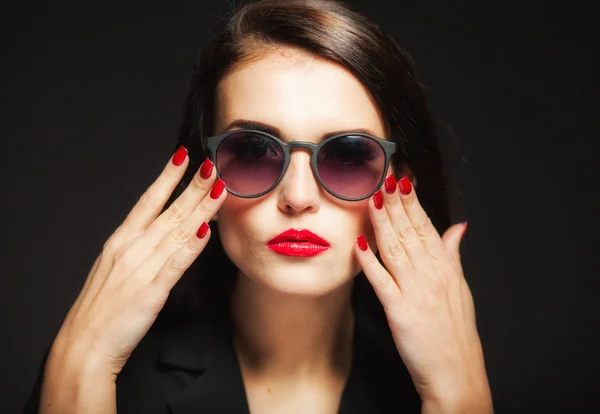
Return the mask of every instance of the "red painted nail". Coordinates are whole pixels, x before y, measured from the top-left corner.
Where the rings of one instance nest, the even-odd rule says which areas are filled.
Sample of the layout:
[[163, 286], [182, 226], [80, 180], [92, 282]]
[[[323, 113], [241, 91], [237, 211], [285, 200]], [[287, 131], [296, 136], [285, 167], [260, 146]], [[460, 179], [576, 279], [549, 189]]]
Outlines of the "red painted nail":
[[468, 223], [469, 222], [466, 221], [462, 222], [462, 223], [464, 227], [461, 235], [461, 239], [465, 237], [464, 236], [466, 232], [468, 224]]
[[366, 251], [368, 247], [367, 241], [363, 235], [360, 235], [357, 239], [357, 243], [359, 247], [362, 251]]
[[172, 159], [173, 164], [176, 166], [180, 166], [184, 161], [188, 153], [187, 149], [183, 146], [180, 146], [179, 148], [174, 155]]
[[209, 225], [205, 222], [203, 222], [201, 226], [199, 228], [196, 234], [197, 237], [201, 239], [204, 238], [207, 233], [209, 229]]
[[395, 190], [396, 184], [395, 176], [391, 175], [387, 177], [384, 182], [385, 184], [386, 193], [391, 194], [393, 194]]
[[210, 193], [210, 197], [213, 199], [218, 199], [221, 195], [225, 187], [225, 183], [219, 178], [213, 186]]
[[400, 191], [403, 195], [407, 195], [410, 194], [412, 188], [412, 184], [407, 176], [405, 176], [400, 179], [398, 183]]
[[380, 189], [373, 195], [373, 200], [376, 208], [380, 210], [381, 209], [383, 208], [383, 196]]
[[200, 172], [201, 178], [206, 179], [208, 179], [211, 175], [213, 167], [214, 164], [207, 158], [206, 158], [201, 167]]

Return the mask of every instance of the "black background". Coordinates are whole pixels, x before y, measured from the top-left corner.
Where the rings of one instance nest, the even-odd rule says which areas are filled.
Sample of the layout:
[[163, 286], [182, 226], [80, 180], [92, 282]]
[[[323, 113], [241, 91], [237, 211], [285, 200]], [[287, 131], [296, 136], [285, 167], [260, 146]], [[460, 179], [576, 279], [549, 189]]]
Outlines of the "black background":
[[[595, 304], [598, 272], [596, 143], [598, 122], [596, 48], [598, 33], [593, 10], [575, 2], [406, 1], [394, 3], [382, 1], [348, 2], [379, 22], [414, 58], [436, 114], [447, 127], [442, 137], [451, 177], [453, 221], [469, 220], [469, 227], [462, 246], [465, 274], [474, 294], [479, 327], [494, 395], [509, 413], [599, 411], [598, 344], [593, 342], [599, 322]], [[188, 0], [59, 1], [2, 2], [2, 40], [1, 89], [3, 234], [0, 310], [3, 325], [0, 412], [18, 412], [29, 394], [42, 353], [53, 340], [103, 244], [143, 192], [157, 176], [173, 152], [185, 92], [197, 50], [206, 43], [208, 30], [229, 10], [229, 2]]]

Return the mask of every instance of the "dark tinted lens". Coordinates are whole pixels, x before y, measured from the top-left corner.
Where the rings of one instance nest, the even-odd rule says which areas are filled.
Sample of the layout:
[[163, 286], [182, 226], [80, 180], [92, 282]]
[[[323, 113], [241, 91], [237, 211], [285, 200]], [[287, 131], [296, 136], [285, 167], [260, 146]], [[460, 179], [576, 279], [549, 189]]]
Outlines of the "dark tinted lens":
[[241, 132], [232, 134], [223, 140], [216, 151], [216, 165], [220, 176], [226, 184], [227, 188], [241, 195], [253, 195], [261, 193], [269, 189], [277, 180], [281, 172], [284, 161], [283, 149], [273, 140], [266, 136], [256, 133]]
[[356, 199], [361, 198], [373, 191], [381, 180], [385, 170], [385, 154], [382, 147], [374, 140], [368, 137], [357, 135], [348, 135], [331, 140], [323, 146], [318, 156], [317, 165], [319, 173], [324, 184], [328, 189], [339, 196]]

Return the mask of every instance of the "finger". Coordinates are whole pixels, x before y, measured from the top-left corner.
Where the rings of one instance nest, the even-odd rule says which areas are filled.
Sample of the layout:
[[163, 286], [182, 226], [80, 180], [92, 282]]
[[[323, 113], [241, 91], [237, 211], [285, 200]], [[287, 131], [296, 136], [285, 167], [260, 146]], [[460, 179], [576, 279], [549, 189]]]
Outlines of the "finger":
[[389, 175], [385, 181], [385, 190], [383, 194], [384, 205], [388, 215], [391, 224], [411, 263], [413, 268], [418, 271], [429, 264], [428, 262], [427, 253], [419, 234], [415, 228], [406, 211], [400, 196], [400, 191], [393, 175]]
[[378, 190], [372, 197], [372, 202], [368, 202], [370, 219], [373, 225], [376, 241], [380, 255], [387, 268], [390, 272], [403, 291], [407, 289], [414, 282], [412, 276], [415, 271], [400, 240], [391, 224], [386, 210], [383, 205], [381, 190]]
[[187, 148], [181, 146], [172, 157], [159, 176], [143, 194], [125, 219], [121, 226], [133, 233], [138, 233], [145, 230], [154, 220], [161, 211], [184, 174], [189, 161]]
[[151, 284], [157, 285], [161, 288], [169, 292], [181, 277], [185, 271], [189, 268], [206, 246], [211, 234], [210, 227], [206, 222], [203, 222], [198, 229], [193, 237], [182, 247], [165, 261], [163, 265], [151, 282]]
[[[174, 241], [179, 245], [174, 248], [179, 247], [188, 240], [191, 234], [195, 231], [202, 221], [209, 221], [216, 212], [217, 208], [213, 199], [206, 200], [208, 194], [211, 190], [216, 176], [212, 163], [207, 159], [199, 169], [184, 192], [156, 219], [130, 248], [123, 252], [122, 262], [132, 261], [126, 265], [130, 270], [134, 270], [146, 260], [169, 234], [177, 233]], [[182, 225], [195, 210], [200, 210], [193, 222]], [[191, 224], [194, 228], [190, 229]]]
[[[135, 230], [131, 226], [135, 227], [141, 223], [134, 223], [140, 216], [133, 211], [137, 208], [143, 209], [152, 192], [163, 192], [163, 197], [165, 201], [169, 198], [176, 184], [180, 181], [184, 163], [187, 159], [187, 152], [184, 147], [180, 147], [179, 154], [176, 153], [157, 181], [150, 187], [145, 195], [128, 216], [127, 220], [114, 232], [104, 246], [100, 262], [95, 264], [86, 281], [80, 296], [86, 304], [92, 303], [97, 294], [102, 288], [116, 261], [127, 253], [128, 259], [136, 263], [128, 263], [127, 268], [131, 271], [141, 264], [165, 235], [167, 231], [161, 231], [160, 226], [155, 225], [156, 221], [156, 210], [149, 215], [154, 219], [154, 223], [147, 228], [145, 224]], [[207, 192], [199, 182], [206, 181], [205, 187], [210, 188], [210, 183], [214, 178], [212, 162], [207, 159], [201, 166], [186, 189], [161, 217], [169, 216], [171, 220], [162, 220], [174, 222], [173, 228], [177, 220], [173, 217], [180, 215], [185, 217], [196, 207], [201, 198]], [[171, 181], [163, 179], [169, 171], [179, 171], [176, 175], [171, 174]], [[164, 202], [160, 205], [160, 211], [164, 206]], [[141, 213], [143, 217], [148, 211]], [[169, 186], [169, 182], [174, 185]]]
[[168, 260], [172, 260], [171, 256], [179, 254], [182, 247], [186, 245], [196, 235], [197, 231], [203, 222], [208, 222], [218, 210], [226, 198], [227, 192], [223, 181], [218, 179], [213, 188], [210, 195], [205, 197], [204, 199], [182, 224], [176, 228], [163, 239], [153, 252], [136, 271], [136, 275], [130, 279], [134, 280], [137, 278], [147, 279], [155, 276]]
[[[213, 167], [213, 163], [207, 158], [192, 179], [189, 185], [184, 191], [148, 228], [142, 239], [154, 242], [154, 248], [167, 234], [182, 224], [192, 212], [200, 206], [201, 209], [207, 205], [200, 205], [215, 183], [216, 174]], [[213, 217], [202, 217], [208, 221]], [[140, 243], [141, 247], [145, 243]], [[206, 210], [206, 214], [210, 213]]]
[[364, 236], [357, 237], [357, 242], [354, 248], [359, 263], [365, 275], [371, 284], [375, 292], [383, 306], [386, 310], [402, 299], [402, 287], [397, 285], [397, 283], [387, 270], [382, 266], [373, 252], [369, 247]]
[[442, 237], [442, 241], [449, 255], [458, 266], [461, 266], [460, 255], [460, 245], [465, 232], [467, 227], [467, 222], [463, 222], [452, 226], [445, 231]]
[[431, 220], [421, 205], [409, 179], [405, 176], [398, 181], [398, 186], [405, 213], [414, 230], [414, 237], [420, 240], [425, 249], [431, 257], [442, 260], [446, 257], [446, 252], [438, 232]]

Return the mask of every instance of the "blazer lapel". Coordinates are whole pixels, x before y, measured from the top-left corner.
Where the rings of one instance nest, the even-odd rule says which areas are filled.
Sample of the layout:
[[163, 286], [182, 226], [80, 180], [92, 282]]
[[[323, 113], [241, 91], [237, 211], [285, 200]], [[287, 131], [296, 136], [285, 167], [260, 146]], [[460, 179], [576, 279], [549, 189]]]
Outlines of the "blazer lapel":
[[342, 397], [339, 412], [341, 414], [386, 413], [402, 411], [408, 413], [420, 413], [421, 409], [420, 397], [415, 388], [411, 378], [396, 348], [388, 326], [381, 326], [366, 309], [362, 304], [354, 302], [355, 320], [355, 331], [352, 367]]
[[222, 310], [208, 317], [195, 318], [170, 331], [163, 342], [159, 358], [159, 363], [163, 369], [173, 369], [181, 371], [185, 385], [168, 399], [168, 406], [173, 414], [224, 413], [250, 413], [239, 365], [233, 344], [231, 322], [228, 310]]
[[[249, 408], [240, 368], [233, 342], [233, 330], [228, 306], [221, 309], [214, 309], [204, 316], [192, 318], [168, 329], [164, 335], [159, 355], [159, 370], [176, 371], [181, 385], [168, 399], [168, 405], [172, 414], [249, 414]], [[350, 374], [342, 396], [339, 414], [386, 413], [402, 409], [406, 412], [420, 412], [420, 398], [387, 330], [379, 327], [363, 307], [355, 302], [355, 329], [353, 362]]]

